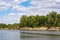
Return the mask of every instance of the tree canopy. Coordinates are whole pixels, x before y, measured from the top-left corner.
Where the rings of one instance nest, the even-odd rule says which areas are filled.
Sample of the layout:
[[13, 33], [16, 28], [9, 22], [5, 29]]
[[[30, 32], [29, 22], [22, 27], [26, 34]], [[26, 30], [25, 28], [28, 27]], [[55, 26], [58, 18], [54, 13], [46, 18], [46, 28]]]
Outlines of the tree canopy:
[[59, 22], [60, 18], [60, 14], [56, 14], [58, 13], [53, 11], [51, 12], [50, 12], [46, 15], [41, 16], [41, 15], [29, 16], [23, 15], [20, 20], [20, 27], [39, 27], [43, 26], [48, 27], [58, 27], [56, 26], [60, 27], [60, 20]]
[[5, 28], [12, 29], [20, 29], [22, 27], [33, 27], [31, 28], [36, 27], [48, 27], [48, 29], [51, 27], [60, 27], [60, 14], [57, 13], [57, 12], [51, 11], [53, 12], [50, 12], [46, 15], [39, 15], [31, 16], [33, 15], [28, 16], [24, 15], [20, 18], [20, 23], [8, 24], [0, 23], [0, 29], [4, 28], [3, 29]]

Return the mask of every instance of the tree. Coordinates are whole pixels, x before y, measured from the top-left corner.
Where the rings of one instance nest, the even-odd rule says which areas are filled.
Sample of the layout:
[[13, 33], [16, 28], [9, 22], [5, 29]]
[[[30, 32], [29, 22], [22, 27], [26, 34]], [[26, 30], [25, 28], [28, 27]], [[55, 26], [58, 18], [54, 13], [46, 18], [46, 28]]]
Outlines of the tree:
[[57, 26], [60, 27], [60, 14], [57, 14]]
[[47, 14], [48, 19], [47, 23], [48, 25], [48, 29], [52, 27], [50, 26], [54, 26], [55, 27], [57, 23], [57, 12], [51, 11], [53, 12], [49, 12], [48, 16]]
[[24, 15], [21, 17], [20, 24], [21, 27], [36, 27], [47, 26], [48, 28], [48, 29], [52, 27], [55, 27], [60, 26], [60, 14], [56, 14], [58, 13], [53, 11], [51, 12], [50, 12], [45, 16], [46, 15], [41, 16], [37, 15], [33, 16], [28, 16]]
[[6, 24], [0, 23], [0, 28], [6, 28]]
[[23, 15], [20, 20], [20, 27], [27, 27], [27, 16]]

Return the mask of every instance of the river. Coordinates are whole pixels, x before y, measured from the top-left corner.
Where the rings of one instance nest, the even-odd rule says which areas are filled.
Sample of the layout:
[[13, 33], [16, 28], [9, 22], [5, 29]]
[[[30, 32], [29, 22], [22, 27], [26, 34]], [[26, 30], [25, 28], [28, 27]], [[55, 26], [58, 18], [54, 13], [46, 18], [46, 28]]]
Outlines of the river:
[[14, 30], [0, 30], [0, 40], [60, 40], [60, 31], [26, 31]]

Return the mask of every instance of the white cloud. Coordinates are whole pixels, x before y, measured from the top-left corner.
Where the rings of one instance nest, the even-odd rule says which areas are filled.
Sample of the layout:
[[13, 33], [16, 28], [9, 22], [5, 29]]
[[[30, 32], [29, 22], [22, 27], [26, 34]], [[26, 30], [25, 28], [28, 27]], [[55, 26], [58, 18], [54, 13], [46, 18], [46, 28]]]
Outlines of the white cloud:
[[12, 5], [3, 1], [0, 1], [0, 11], [3, 11], [8, 9], [8, 8]]
[[53, 6], [52, 4], [56, 5], [55, 4], [53, 0], [32, 0], [31, 4], [32, 4], [33, 7], [40, 7], [38, 6], [42, 7], [46, 7]]
[[60, 2], [60, 0], [55, 0], [56, 2]]
[[14, 0], [14, 2], [24, 2], [28, 0], [26, 0]]
[[14, 0], [15, 2], [19, 2], [19, 0]]
[[12, 1], [4, 0], [0, 0], [0, 11], [3, 11], [8, 9], [9, 8], [19, 4], [22, 2], [26, 1], [28, 0], [10, 0]]
[[12, 16], [8, 15], [1, 18], [0, 16], [0, 23], [4, 23], [8, 24], [19, 23], [20, 21], [20, 16], [14, 16], [16, 15]]
[[[19, 11], [25, 11], [23, 12], [27, 15], [37, 15], [35, 14], [44, 15], [46, 14], [50, 11], [58, 11], [56, 9], [52, 9], [52, 7], [50, 10], [50, 7], [57, 6], [57, 4], [52, 0], [32, 0], [31, 5], [30, 7], [26, 7], [28, 8], [18, 5], [20, 6], [17, 5], [13, 7], [15, 9]], [[17, 15], [21, 15], [22, 14], [23, 16], [23, 13]], [[46, 8], [45, 9], [45, 7], [46, 7]]]
[[4, 5], [8, 6], [12, 6], [9, 2], [7, 5], [7, 3]]
[[13, 13], [9, 13], [9, 15], [14, 16], [12, 15], [16, 15], [16, 14], [12, 12]]
[[[12, 6], [13, 7], [12, 10], [17, 10], [14, 12], [10, 12], [10, 14], [6, 16], [5, 16], [2, 18], [0, 18], [1, 19], [3, 20], [0, 20], [0, 22], [6, 23], [12, 23], [19, 22], [20, 16], [25, 15], [29, 15], [27, 16], [32, 15], [45, 15], [49, 12], [51, 11], [55, 11], [60, 12], [59, 10], [60, 10], [60, 9], [56, 9], [57, 8], [53, 9], [52, 7], [57, 7], [55, 6], [59, 7], [60, 6], [56, 4], [56, 2], [60, 2], [60, 0], [54, 0], [56, 1], [52, 0], [33, 0], [29, 3], [31, 3], [31, 6], [29, 7], [25, 7], [21, 5], [17, 5], [20, 4], [22, 2], [28, 1], [26, 0], [12, 0], [14, 1], [9, 2], [11, 1], [7, 2], [3, 1], [0, 2], [0, 11], [3, 10], [5, 10]], [[50, 9], [50, 7], [51, 7], [51, 8]], [[18, 11], [20, 12], [17, 12]], [[3, 22], [3, 21], [4, 21], [5, 22]]]
[[0, 2], [0, 5], [2, 5], [6, 4], [6, 2]]
[[20, 16], [25, 15], [27, 14], [25, 13], [16, 13], [16, 15]]
[[22, 6], [16, 5], [12, 7], [14, 8], [13, 9], [20, 11], [28, 11], [28, 8]]
[[19, 4], [28, 0], [13, 0], [13, 2], [10, 2], [14, 5]]

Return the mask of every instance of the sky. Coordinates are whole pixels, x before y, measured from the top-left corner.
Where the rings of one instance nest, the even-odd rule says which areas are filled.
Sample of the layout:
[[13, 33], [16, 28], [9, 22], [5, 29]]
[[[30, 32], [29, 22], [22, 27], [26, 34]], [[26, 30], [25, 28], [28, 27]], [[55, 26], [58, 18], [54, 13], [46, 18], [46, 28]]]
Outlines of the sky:
[[26, 16], [33, 15], [45, 15], [49, 13], [47, 12], [56, 11], [58, 13], [60, 13], [60, 0], [0, 0], [0, 23], [4, 23], [8, 24], [19, 23], [20, 21], [20, 17], [23, 15], [28, 15]]

